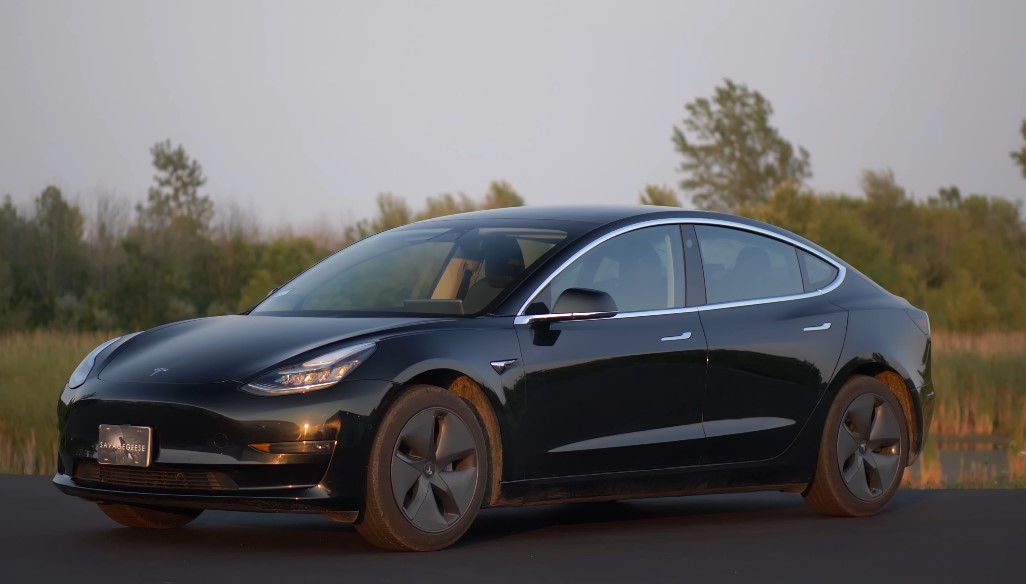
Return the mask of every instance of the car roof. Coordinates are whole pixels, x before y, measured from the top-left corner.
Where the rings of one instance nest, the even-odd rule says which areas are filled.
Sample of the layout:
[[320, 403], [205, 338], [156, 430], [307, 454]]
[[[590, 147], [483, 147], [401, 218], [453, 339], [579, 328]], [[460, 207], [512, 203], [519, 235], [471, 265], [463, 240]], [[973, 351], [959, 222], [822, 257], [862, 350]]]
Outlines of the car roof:
[[632, 223], [645, 220], [666, 219], [697, 219], [716, 220], [758, 228], [804, 244], [851, 269], [850, 265], [825, 248], [799, 235], [777, 226], [738, 215], [673, 207], [637, 204], [639, 205], [538, 205], [511, 207], [468, 212], [423, 220], [410, 225], [421, 225], [453, 221], [527, 220], [572, 222], [590, 224], [596, 227], [622, 223]]
[[523, 219], [573, 221], [602, 225], [629, 219], [662, 216], [668, 216], [684, 218], [716, 218], [744, 222], [749, 221], [738, 216], [672, 207], [645, 205], [563, 205], [559, 206], [534, 205], [475, 211], [425, 220], [418, 223], [425, 223], [460, 220]]

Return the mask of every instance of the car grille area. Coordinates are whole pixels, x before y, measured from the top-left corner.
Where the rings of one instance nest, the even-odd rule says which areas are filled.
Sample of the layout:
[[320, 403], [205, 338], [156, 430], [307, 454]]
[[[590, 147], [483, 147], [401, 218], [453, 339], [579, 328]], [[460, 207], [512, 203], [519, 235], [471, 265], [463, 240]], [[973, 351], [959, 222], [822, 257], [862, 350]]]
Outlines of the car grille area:
[[210, 471], [144, 468], [102, 465], [91, 461], [80, 461], [75, 466], [73, 478], [77, 483], [88, 486], [99, 486], [118, 487], [142, 490], [179, 491], [231, 491], [240, 488], [226, 473]]

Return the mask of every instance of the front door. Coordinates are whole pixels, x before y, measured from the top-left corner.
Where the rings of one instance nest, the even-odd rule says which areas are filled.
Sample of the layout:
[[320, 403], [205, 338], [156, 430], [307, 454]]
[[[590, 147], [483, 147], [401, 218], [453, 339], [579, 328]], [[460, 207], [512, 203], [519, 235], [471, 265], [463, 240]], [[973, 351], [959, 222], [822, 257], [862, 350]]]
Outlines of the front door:
[[530, 444], [528, 476], [534, 478], [678, 467], [700, 463], [702, 439], [701, 408], [705, 384], [706, 341], [697, 312], [684, 312], [684, 273], [680, 231], [675, 224], [638, 229], [617, 236], [594, 247], [561, 272], [535, 300], [534, 306], [549, 309], [565, 288], [585, 288], [608, 292], [617, 304], [618, 315], [611, 318], [516, 326], [526, 370], [527, 408], [522, 423]]

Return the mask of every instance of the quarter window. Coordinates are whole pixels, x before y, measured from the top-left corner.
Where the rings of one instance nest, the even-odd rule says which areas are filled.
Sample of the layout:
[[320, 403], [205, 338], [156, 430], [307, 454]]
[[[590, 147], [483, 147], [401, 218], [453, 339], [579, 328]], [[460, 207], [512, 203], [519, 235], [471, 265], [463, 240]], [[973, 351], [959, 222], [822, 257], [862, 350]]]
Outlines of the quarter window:
[[768, 237], [741, 230], [707, 225], [696, 225], [706, 286], [708, 304], [776, 297], [804, 293], [804, 288], [795, 248], [790, 245]]
[[569, 288], [582, 288], [602, 291], [611, 295], [619, 312], [632, 312], [684, 307], [683, 268], [680, 230], [675, 224], [640, 229], [618, 236], [599, 245], [582, 256], [556, 277], [536, 299], [550, 309], [563, 291]]
[[803, 262], [806, 278], [806, 291], [810, 292], [824, 288], [836, 279], [838, 275], [838, 269], [829, 263], [803, 250], [799, 250], [799, 258]]

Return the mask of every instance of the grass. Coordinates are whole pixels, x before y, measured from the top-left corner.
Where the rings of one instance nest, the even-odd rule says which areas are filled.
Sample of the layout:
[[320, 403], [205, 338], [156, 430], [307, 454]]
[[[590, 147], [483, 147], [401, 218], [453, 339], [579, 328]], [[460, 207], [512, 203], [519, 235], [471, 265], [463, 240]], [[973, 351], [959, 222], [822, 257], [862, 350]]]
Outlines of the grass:
[[[906, 486], [924, 488], [944, 486], [969, 487], [1026, 486], [1026, 331], [1009, 333], [957, 334], [936, 332], [934, 336], [934, 379], [937, 390], [937, 405], [930, 438], [916, 467], [906, 474]], [[105, 333], [28, 332], [0, 335], [0, 473], [50, 474], [55, 466], [56, 434], [55, 422], [56, 402], [71, 371], [88, 351], [111, 336]], [[953, 451], [973, 454], [955, 462], [941, 453]]]
[[[936, 409], [929, 440], [915, 469], [906, 475], [906, 485], [918, 488], [945, 487], [988, 487], [1026, 484], [1026, 348], [1026, 331], [1008, 333], [992, 332], [972, 335], [939, 332], [934, 335], [933, 376], [937, 393]], [[959, 452], [963, 455], [944, 458], [941, 452]]]
[[56, 403], [71, 372], [88, 351], [111, 336], [104, 333], [65, 333], [37, 332], [0, 335], [0, 471], [30, 474], [51, 474], [55, 466], [56, 438]]

